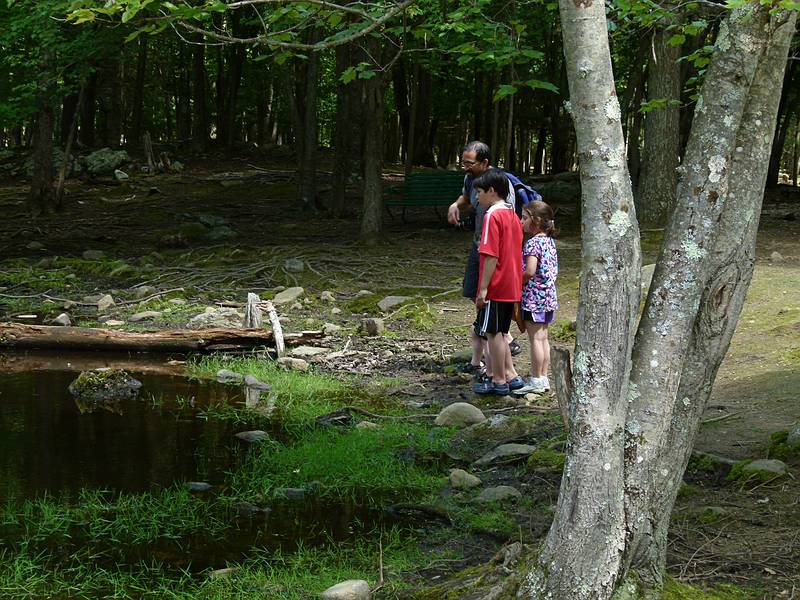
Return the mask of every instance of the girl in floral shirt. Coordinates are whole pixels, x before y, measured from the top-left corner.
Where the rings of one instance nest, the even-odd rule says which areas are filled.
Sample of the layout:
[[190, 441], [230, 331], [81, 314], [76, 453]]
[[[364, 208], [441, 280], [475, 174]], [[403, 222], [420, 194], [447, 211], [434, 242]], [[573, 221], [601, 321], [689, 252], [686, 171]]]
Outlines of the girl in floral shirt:
[[523, 285], [521, 307], [531, 347], [531, 376], [526, 386], [516, 392], [522, 394], [530, 392], [541, 393], [548, 391], [550, 386], [547, 374], [550, 366], [550, 350], [548, 336], [548, 325], [553, 322], [557, 307], [556, 280], [558, 273], [558, 263], [556, 247], [553, 237], [557, 234], [553, 209], [543, 201], [533, 201], [523, 208], [523, 230], [532, 236], [523, 246]]

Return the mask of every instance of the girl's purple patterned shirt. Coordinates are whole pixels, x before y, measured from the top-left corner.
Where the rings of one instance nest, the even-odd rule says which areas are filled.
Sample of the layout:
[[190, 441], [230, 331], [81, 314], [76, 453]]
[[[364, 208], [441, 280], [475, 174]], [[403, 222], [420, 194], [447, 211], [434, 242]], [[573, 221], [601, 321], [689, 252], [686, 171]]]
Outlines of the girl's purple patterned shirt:
[[556, 288], [556, 280], [558, 273], [558, 263], [557, 252], [554, 240], [550, 236], [539, 235], [531, 238], [523, 245], [523, 271], [528, 256], [533, 256], [538, 259], [535, 275], [523, 286], [521, 303], [522, 309], [532, 312], [542, 312], [555, 311], [558, 306]]

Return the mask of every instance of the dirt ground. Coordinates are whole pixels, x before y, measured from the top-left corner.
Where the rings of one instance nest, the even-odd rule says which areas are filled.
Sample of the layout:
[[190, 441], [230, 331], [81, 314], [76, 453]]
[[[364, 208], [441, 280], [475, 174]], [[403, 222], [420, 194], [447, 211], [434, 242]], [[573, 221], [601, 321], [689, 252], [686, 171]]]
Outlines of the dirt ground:
[[[388, 312], [386, 338], [377, 344], [352, 335], [341, 343], [375, 354], [363, 373], [398, 376], [407, 382], [412, 396], [435, 397], [438, 404], [472, 396], [465, 378], [430, 367], [467, 348], [467, 331], [472, 319], [471, 302], [460, 297], [460, 281], [471, 234], [451, 227], [431, 209], [409, 209], [405, 220], [385, 213], [385, 234], [379, 246], [364, 248], [358, 243], [358, 220], [334, 219], [324, 212], [302, 212], [292, 197], [291, 171], [248, 158], [192, 163], [184, 174], [134, 178], [129, 182], [70, 182], [64, 211], [32, 222], [27, 215], [24, 182], [0, 183], [0, 266], [40, 263], [54, 256], [78, 257], [86, 250], [102, 250], [109, 258], [143, 270], [139, 283], [186, 290], [186, 297], [199, 303], [242, 302], [247, 291], [264, 291], [279, 286], [301, 285], [316, 296], [331, 289], [350, 309], [337, 314], [319, 302], [288, 312], [290, 330], [327, 321], [354, 328], [362, 316], [358, 311], [357, 292], [364, 289], [379, 295], [406, 295], [424, 298], [417, 310]], [[800, 419], [800, 194], [785, 190], [768, 196], [758, 243], [756, 272], [731, 349], [720, 371], [696, 448], [732, 459], [764, 458], [771, 433], [792, 428]], [[675, 510], [669, 557], [669, 573], [683, 581], [707, 583], [723, 582], [745, 586], [758, 598], [800, 598], [800, 490], [796, 465], [791, 478], [746, 489], [706, 475], [687, 476], [690, 484]], [[571, 347], [568, 323], [576, 317], [580, 244], [575, 204], [560, 206], [559, 336], [554, 343]], [[78, 299], [81, 295], [107, 292], [116, 282], [112, 275], [100, 281], [82, 280], [44, 290], [0, 278], [0, 294], [40, 302], [41, 294]], [[221, 243], [176, 236], [201, 214], [216, 215], [236, 234]], [[645, 264], [656, 260], [658, 232], [648, 232], [644, 238]], [[23, 311], [22, 299], [0, 305], [0, 316], [7, 318]], [[304, 259], [309, 269], [297, 274], [283, 268], [287, 258]], [[547, 521], [528, 519], [531, 540], [546, 533]], [[528, 373], [528, 340], [520, 339], [524, 351], [515, 361], [521, 372]], [[548, 481], [542, 497], [554, 502], [558, 480]], [[130, 286], [135, 279], [130, 270], [119, 284]], [[322, 201], [330, 191], [326, 176], [322, 179]], [[495, 401], [484, 403], [492, 408], [503, 408]], [[359, 196], [351, 194], [354, 208]]]

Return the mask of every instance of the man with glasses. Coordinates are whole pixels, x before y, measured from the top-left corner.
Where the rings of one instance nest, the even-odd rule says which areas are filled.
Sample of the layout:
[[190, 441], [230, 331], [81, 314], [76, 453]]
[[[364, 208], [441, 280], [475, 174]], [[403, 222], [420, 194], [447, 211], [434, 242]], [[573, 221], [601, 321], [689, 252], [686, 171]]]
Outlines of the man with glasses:
[[[491, 155], [489, 145], [479, 141], [471, 141], [463, 148], [461, 164], [465, 172], [464, 184], [461, 195], [448, 207], [448, 223], [459, 226], [461, 214], [471, 208], [475, 211], [473, 241], [468, 258], [463, 283], [462, 295], [474, 301], [477, 295], [480, 260], [478, 250], [484, 219], [487, 209], [481, 207], [477, 198], [477, 191], [472, 185], [474, 180], [490, 169]], [[469, 369], [479, 380], [483, 374], [481, 370], [481, 359], [489, 355], [484, 352], [485, 343], [472, 328], [471, 337], [472, 356]], [[509, 190], [505, 201], [511, 208], [515, 208], [515, 186], [509, 184]], [[508, 335], [509, 347], [513, 357], [521, 352], [519, 344]], [[490, 362], [486, 360], [485, 375], [490, 376], [492, 372]]]

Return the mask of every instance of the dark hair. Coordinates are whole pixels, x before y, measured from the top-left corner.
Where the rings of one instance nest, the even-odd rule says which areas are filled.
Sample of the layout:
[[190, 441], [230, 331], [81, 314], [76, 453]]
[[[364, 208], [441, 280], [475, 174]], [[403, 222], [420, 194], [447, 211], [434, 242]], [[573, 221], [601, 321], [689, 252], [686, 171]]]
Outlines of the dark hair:
[[554, 211], [550, 205], [542, 201], [533, 201], [524, 206], [523, 211], [529, 215], [536, 226], [548, 236], [555, 237], [559, 231], [554, 222]]
[[477, 162], [480, 162], [486, 160], [491, 164], [491, 152], [489, 146], [483, 142], [475, 140], [467, 143], [461, 152], [475, 152]]
[[505, 200], [508, 196], [509, 192], [509, 181], [505, 174], [502, 170], [495, 168], [490, 168], [485, 172], [474, 180], [473, 187], [486, 191], [492, 187], [498, 196]]

